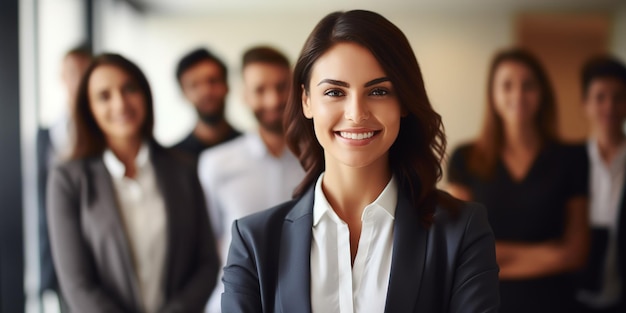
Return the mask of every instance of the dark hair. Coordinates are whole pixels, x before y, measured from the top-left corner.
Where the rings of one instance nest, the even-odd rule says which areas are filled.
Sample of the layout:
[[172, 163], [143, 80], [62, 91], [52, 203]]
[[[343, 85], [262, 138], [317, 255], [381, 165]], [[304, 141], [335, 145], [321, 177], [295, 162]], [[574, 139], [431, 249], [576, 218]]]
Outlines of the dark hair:
[[81, 80], [77, 94], [76, 105], [73, 114], [76, 127], [76, 141], [72, 155], [72, 159], [77, 159], [96, 156], [102, 153], [106, 148], [106, 142], [104, 134], [98, 125], [94, 117], [90, 107], [89, 90], [89, 82], [93, 73], [98, 67], [107, 65], [116, 67], [126, 72], [135, 81], [145, 97], [146, 113], [145, 121], [140, 130], [143, 138], [154, 142], [153, 133], [154, 118], [153, 107], [153, 100], [149, 84], [146, 77], [139, 68], [135, 64], [118, 54], [104, 53], [94, 58], [91, 64], [86, 71]]
[[82, 46], [78, 46], [71, 49], [65, 53], [64, 58], [73, 57], [77, 57], [84, 58], [88, 60], [91, 60], [93, 56], [91, 51], [87, 46], [81, 45]]
[[217, 64], [221, 70], [224, 82], [228, 81], [227, 80], [227, 68], [224, 62], [208, 50], [204, 48], [199, 48], [190, 52], [181, 58], [177, 65], [176, 72], [176, 76], [179, 83], [183, 74], [192, 67], [203, 61], [213, 62]]
[[426, 93], [419, 65], [408, 40], [399, 28], [377, 13], [361, 10], [338, 12], [329, 14], [318, 23], [306, 41], [295, 67], [291, 94], [287, 105], [285, 123], [287, 144], [299, 159], [306, 172], [305, 178], [295, 191], [293, 196], [300, 196], [311, 186], [325, 169], [323, 149], [317, 140], [314, 132], [313, 121], [306, 118], [302, 110], [302, 92], [308, 92], [312, 68], [317, 60], [327, 51], [337, 43], [348, 42], [355, 43], [368, 49], [380, 64], [394, 87], [400, 104], [406, 115], [401, 118], [399, 134], [389, 151], [389, 163], [392, 171], [399, 181], [400, 188], [408, 194], [412, 205], [419, 210], [420, 220], [426, 225], [430, 225], [433, 213], [437, 204], [448, 199], [447, 195], [437, 190], [436, 185], [442, 175], [441, 162], [445, 152], [446, 140], [440, 115], [433, 110]]
[[621, 81], [626, 86], [626, 66], [616, 58], [608, 55], [603, 55], [601, 56], [597, 56], [590, 59], [585, 63], [582, 69], [582, 84], [583, 96], [587, 96], [588, 89], [594, 79], [603, 78], [615, 78]]
[[503, 121], [496, 111], [493, 96], [495, 72], [503, 62], [515, 62], [528, 68], [533, 74], [540, 88], [540, 101], [534, 124], [536, 128], [542, 145], [558, 141], [557, 134], [556, 102], [552, 87], [545, 70], [537, 58], [529, 52], [520, 48], [513, 48], [501, 51], [494, 56], [489, 71], [487, 83], [487, 106], [483, 126], [481, 133], [469, 151], [468, 164], [470, 171], [484, 179], [490, 179], [494, 173], [496, 165], [502, 151], [504, 143], [503, 132]]
[[290, 63], [286, 56], [276, 49], [268, 46], [257, 46], [249, 49], [243, 54], [242, 61], [242, 69], [248, 65], [252, 63], [266, 63], [280, 66], [290, 68]]

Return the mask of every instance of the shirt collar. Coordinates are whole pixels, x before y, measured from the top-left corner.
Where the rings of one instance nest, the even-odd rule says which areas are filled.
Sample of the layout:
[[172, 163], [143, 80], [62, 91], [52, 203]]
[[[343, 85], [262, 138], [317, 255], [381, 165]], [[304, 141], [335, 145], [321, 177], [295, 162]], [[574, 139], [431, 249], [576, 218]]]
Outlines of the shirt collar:
[[589, 138], [587, 145], [587, 149], [589, 156], [591, 164], [595, 166], [600, 165], [604, 168], [611, 169], [618, 168], [625, 165], [626, 159], [626, 142], [622, 143], [615, 157], [608, 166], [601, 157], [599, 149], [597, 140], [594, 138]]
[[246, 135], [246, 139], [251, 155], [258, 158], [269, 157], [277, 159], [282, 159], [290, 155], [294, 156], [289, 149], [285, 146], [280, 156], [276, 157], [277, 156], [272, 155], [267, 146], [261, 137], [260, 133], [257, 131], [251, 132]]
[[[377, 208], [382, 209], [393, 219], [395, 218], [395, 214], [398, 198], [398, 186], [394, 175], [380, 194], [373, 202], [365, 207], [363, 214], [365, 214], [368, 210]], [[337, 222], [341, 221], [330, 205], [322, 190], [322, 181], [324, 174], [322, 172], [317, 181], [315, 187], [313, 214], [313, 227], [317, 226], [321, 219], [325, 214], [329, 214], [330, 217]]]
[[[119, 179], [123, 178], [125, 173], [125, 167], [123, 163], [119, 160], [111, 150], [107, 148], [104, 152], [103, 156], [103, 160], [107, 169], [113, 178]], [[135, 159], [135, 163], [138, 171], [144, 167], [148, 163], [149, 157], [149, 149], [147, 143], [143, 142], [141, 145], [137, 155]]]
[[269, 152], [259, 133], [257, 132], [251, 132], [247, 134], [246, 139], [252, 156], [259, 158], [260, 158], [269, 154]]

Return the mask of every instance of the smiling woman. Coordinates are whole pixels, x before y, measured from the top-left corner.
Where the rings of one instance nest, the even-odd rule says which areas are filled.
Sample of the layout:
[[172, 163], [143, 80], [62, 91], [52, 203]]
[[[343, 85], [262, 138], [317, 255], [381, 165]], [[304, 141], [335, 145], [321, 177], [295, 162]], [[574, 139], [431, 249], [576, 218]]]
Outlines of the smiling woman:
[[137, 66], [119, 55], [104, 54], [95, 58], [83, 77], [79, 87], [74, 116], [77, 126], [76, 142], [72, 160], [58, 166], [51, 172], [48, 185], [47, 208], [53, 258], [61, 289], [72, 312], [201, 312], [214, 286], [219, 263], [204, 200], [194, 166], [170, 151], [159, 146], [152, 136], [153, 118], [152, 96], [146, 78]]
[[222, 299], [222, 312], [496, 312], [499, 304], [498, 277], [493, 236], [483, 206], [460, 202], [435, 187], [441, 176], [441, 161], [445, 148], [445, 137], [440, 117], [433, 109], [426, 94], [419, 66], [407, 39], [397, 27], [380, 15], [369, 11], [356, 11], [330, 13], [317, 25], [307, 40], [295, 67], [291, 96], [286, 109], [285, 129], [288, 143], [306, 170], [306, 176], [295, 193], [295, 199], [266, 211], [235, 221], [232, 228], [232, 241], [223, 278], [225, 289]]

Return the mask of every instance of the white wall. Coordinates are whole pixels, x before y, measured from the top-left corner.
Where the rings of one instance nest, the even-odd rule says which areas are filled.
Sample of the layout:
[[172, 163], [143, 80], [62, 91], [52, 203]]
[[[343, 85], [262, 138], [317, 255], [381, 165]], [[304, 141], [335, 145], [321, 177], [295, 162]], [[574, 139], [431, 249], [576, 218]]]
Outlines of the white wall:
[[39, 122], [44, 126], [48, 126], [67, 112], [67, 96], [61, 80], [61, 66], [63, 57], [67, 51], [81, 44], [84, 39], [85, 28], [83, 14], [84, 9], [82, 0], [38, 0], [38, 16], [37, 25], [38, 37], [37, 58], [39, 73], [38, 90], [39, 104]]
[[618, 57], [626, 63], [626, 2], [621, 5], [621, 6], [614, 14], [613, 28], [612, 41], [612, 52]]

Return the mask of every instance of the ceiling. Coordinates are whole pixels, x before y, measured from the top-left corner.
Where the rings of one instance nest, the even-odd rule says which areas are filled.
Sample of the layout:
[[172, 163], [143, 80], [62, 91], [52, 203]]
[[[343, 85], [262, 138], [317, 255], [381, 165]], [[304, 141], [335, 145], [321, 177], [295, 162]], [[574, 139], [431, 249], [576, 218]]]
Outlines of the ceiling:
[[604, 10], [614, 8], [624, 4], [625, 0], [321, 0], [311, 1], [289, 0], [124, 0], [136, 5], [145, 11], [153, 13], [184, 15], [211, 14], [236, 11], [240, 13], [271, 12], [286, 12], [297, 11], [301, 12], [314, 11], [327, 11], [341, 9], [363, 8], [373, 10], [415, 10], [426, 11], [430, 10], [441, 11], [491, 10], [495, 9], [524, 10], [542, 9], [547, 10], [584, 10], [595, 9]]

